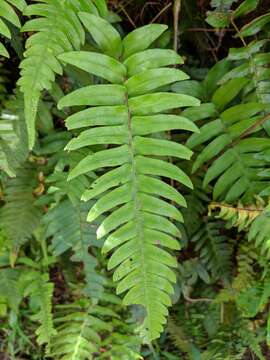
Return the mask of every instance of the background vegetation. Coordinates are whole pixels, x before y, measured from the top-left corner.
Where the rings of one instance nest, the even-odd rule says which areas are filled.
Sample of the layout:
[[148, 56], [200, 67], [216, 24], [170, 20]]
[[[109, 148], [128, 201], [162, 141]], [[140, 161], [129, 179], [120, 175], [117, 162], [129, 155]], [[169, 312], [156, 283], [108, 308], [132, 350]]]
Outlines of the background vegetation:
[[[115, 0], [104, 2], [100, 0], [0, 0], [0, 198], [0, 359], [50, 359], [73, 360], [88, 359], [237, 360], [270, 359], [270, 317], [269, 313], [270, 281], [269, 264], [270, 250], [270, 167], [270, 52], [269, 43], [270, 17], [268, 0], [177, 0], [173, 1]], [[126, 139], [130, 134], [134, 153], [130, 163], [140, 163], [138, 178], [130, 189], [124, 181], [129, 168], [125, 167]], [[147, 220], [149, 227], [147, 244], [132, 241], [130, 219], [138, 226], [140, 217]], [[150, 267], [142, 279], [141, 268], [130, 277], [139, 262], [137, 252], [143, 250]], [[134, 216], [132, 209], [135, 183], [139, 183], [138, 197], [142, 206]], [[104, 240], [103, 236], [121, 225], [123, 230]], [[128, 128], [124, 128], [125, 121], [124, 105], [130, 109]], [[167, 25], [145, 27], [138, 32], [133, 30], [154, 23]], [[122, 106], [122, 86], [128, 89]], [[111, 252], [125, 238], [126, 244]], [[134, 268], [126, 264], [127, 259], [135, 262]], [[163, 112], [162, 118], [148, 116]], [[169, 199], [166, 203], [154, 194]], [[110, 166], [120, 166], [108, 172]], [[127, 291], [124, 301], [121, 293]], [[96, 106], [94, 112], [88, 106]]]

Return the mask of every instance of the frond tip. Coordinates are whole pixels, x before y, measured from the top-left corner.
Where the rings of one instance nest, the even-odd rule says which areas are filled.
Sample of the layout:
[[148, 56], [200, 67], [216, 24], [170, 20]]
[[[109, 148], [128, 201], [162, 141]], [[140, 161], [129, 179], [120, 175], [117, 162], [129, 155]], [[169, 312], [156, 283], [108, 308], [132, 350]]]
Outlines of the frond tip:
[[[97, 171], [101, 168], [111, 168], [107, 172], [94, 181], [91, 187], [83, 196], [86, 201], [98, 197], [98, 199], [88, 214], [88, 221], [93, 221], [104, 213], [111, 212], [101, 223], [97, 231], [98, 237], [107, 236], [103, 248], [104, 253], [113, 252], [108, 263], [109, 270], [115, 269], [113, 280], [118, 281], [117, 294], [126, 293], [123, 302], [127, 305], [136, 304], [144, 306], [146, 314], [140, 332], [145, 342], [158, 338], [163, 329], [168, 312], [167, 307], [171, 305], [171, 295], [174, 291], [173, 287], [176, 277], [172, 268], [177, 268], [177, 261], [165, 248], [178, 251], [180, 230], [173, 224], [172, 220], [182, 221], [182, 215], [176, 207], [164, 199], [173, 200], [178, 206], [185, 206], [185, 199], [173, 188], [160, 178], [166, 176], [192, 189], [192, 184], [187, 175], [179, 168], [166, 160], [170, 157], [189, 159], [192, 153], [187, 147], [168, 140], [151, 137], [154, 133], [175, 129], [193, 131], [198, 131], [195, 125], [187, 119], [178, 115], [169, 115], [168, 111], [181, 107], [200, 105], [195, 97], [162, 91], [162, 87], [187, 78], [183, 71], [164, 67], [176, 63], [181, 63], [181, 58], [170, 50], [146, 49], [166, 30], [165, 26], [154, 24], [137, 29], [122, 40], [114, 28], [104, 20], [93, 15], [82, 13], [80, 18], [106, 56], [98, 53], [72, 52], [60, 56], [61, 61], [78, 67], [108, 81], [110, 84], [93, 85], [74, 91], [60, 100], [58, 107], [83, 105], [91, 107], [70, 116], [65, 122], [69, 128], [86, 128], [66, 146], [70, 150], [98, 144], [115, 146], [86, 156], [69, 174], [70, 179], [91, 171]], [[155, 52], [161, 56], [151, 61]]]

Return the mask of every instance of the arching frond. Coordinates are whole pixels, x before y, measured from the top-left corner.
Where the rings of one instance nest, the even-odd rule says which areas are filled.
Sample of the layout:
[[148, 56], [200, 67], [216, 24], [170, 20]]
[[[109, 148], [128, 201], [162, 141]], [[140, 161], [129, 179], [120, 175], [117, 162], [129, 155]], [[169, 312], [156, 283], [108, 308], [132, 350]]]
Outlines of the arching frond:
[[84, 200], [99, 198], [88, 214], [88, 221], [92, 222], [104, 213], [111, 212], [100, 225], [97, 231], [98, 239], [107, 236], [103, 248], [104, 254], [113, 251], [108, 264], [109, 270], [115, 269], [114, 280], [119, 282], [117, 288], [117, 294], [125, 292], [124, 305], [139, 304], [145, 308], [146, 315], [141, 328], [141, 334], [145, 341], [150, 341], [159, 336], [166, 321], [167, 308], [171, 303], [170, 295], [173, 291], [172, 284], [175, 280], [175, 274], [171, 269], [177, 265], [174, 257], [170, 254], [170, 250], [179, 249], [179, 245], [176, 239], [180, 234], [178, 229], [171, 220], [182, 221], [182, 216], [177, 208], [163, 199], [174, 200], [179, 206], [185, 206], [185, 200], [174, 188], [159, 178], [167, 177], [175, 180], [188, 187], [192, 187], [191, 181], [183, 171], [165, 160], [169, 156], [185, 159], [190, 159], [191, 151], [183, 145], [167, 140], [159, 139], [149, 136], [154, 133], [173, 129], [197, 131], [196, 126], [187, 119], [178, 115], [169, 115], [168, 111], [179, 107], [196, 106], [200, 102], [191, 96], [159, 91], [164, 86], [188, 77], [182, 71], [164, 67], [168, 64], [181, 63], [181, 58], [170, 50], [146, 49], [166, 30], [166, 26], [154, 24], [137, 29], [125, 37], [122, 41], [117, 31], [106, 21], [94, 15], [82, 13], [79, 16], [104, 54], [84, 52], [71, 52], [59, 56], [60, 60], [107, 80], [110, 84], [91, 85], [72, 92], [60, 100], [59, 107], [83, 105], [87, 108], [69, 117], [66, 122], [69, 129], [82, 129], [78, 137], [72, 139], [67, 146], [68, 151], [91, 145], [112, 145], [114, 146], [87, 156], [70, 172], [69, 180], [91, 171], [98, 171], [102, 168], [114, 168], [100, 176], [84, 194]]
[[55, 79], [55, 74], [62, 74], [62, 68], [61, 64], [57, 58], [58, 55], [75, 49], [79, 49], [84, 42], [85, 38], [84, 30], [76, 14], [80, 11], [84, 11], [97, 14], [101, 12], [102, 16], [106, 14], [106, 6], [103, 0], [98, 1], [70, 0], [66, 1], [54, 0], [48, 0], [28, 5], [24, 11], [24, 15], [37, 17], [26, 22], [20, 31], [27, 32], [36, 32], [27, 39], [26, 45], [25, 58], [20, 64], [21, 72], [21, 77], [18, 83], [24, 95], [25, 105], [25, 117], [28, 130], [29, 142], [30, 149], [33, 148], [35, 140], [35, 122], [39, 100], [43, 90], [50, 90]]
[[258, 160], [256, 156], [258, 153], [270, 147], [270, 142], [267, 137], [251, 136], [244, 138], [245, 131], [248, 135], [258, 132], [262, 127], [258, 125], [254, 125], [263, 118], [262, 112], [265, 108], [264, 104], [252, 102], [228, 106], [243, 89], [248, 84], [248, 79], [241, 77], [231, 80], [217, 89], [212, 96], [212, 101], [215, 107], [217, 115], [200, 128], [200, 134], [193, 134], [187, 142], [187, 147], [201, 149], [199, 145], [205, 145], [196, 158], [193, 167], [193, 171], [197, 171], [203, 165], [210, 165], [207, 169], [204, 179], [203, 186], [206, 187], [211, 181], [214, 184], [213, 193], [213, 200], [224, 200], [229, 203], [241, 198], [243, 202], [253, 202], [254, 195], [258, 195], [265, 187], [267, 182], [266, 178], [261, 177], [260, 173], [268, 167], [268, 163], [263, 159]]

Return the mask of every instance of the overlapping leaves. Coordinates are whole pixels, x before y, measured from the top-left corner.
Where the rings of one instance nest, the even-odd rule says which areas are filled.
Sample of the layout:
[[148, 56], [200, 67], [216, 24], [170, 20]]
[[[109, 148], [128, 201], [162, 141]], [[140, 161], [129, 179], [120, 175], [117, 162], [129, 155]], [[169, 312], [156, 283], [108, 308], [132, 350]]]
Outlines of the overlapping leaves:
[[183, 196], [160, 178], [165, 177], [175, 180], [188, 187], [192, 187], [191, 181], [183, 171], [166, 160], [170, 157], [189, 159], [192, 152], [183, 145], [170, 141], [165, 138], [158, 138], [153, 134], [175, 129], [197, 131], [196, 126], [186, 118], [178, 115], [168, 114], [169, 110], [199, 104], [198, 100], [190, 96], [162, 91], [162, 87], [187, 78], [182, 71], [165, 66], [182, 62], [181, 58], [171, 50], [148, 48], [165, 30], [166, 26], [154, 24], [137, 29], [126, 36], [122, 41], [117, 31], [106, 21], [93, 15], [81, 13], [80, 17], [103, 53], [72, 52], [59, 56], [60, 60], [73, 65], [102, 78], [110, 83], [88, 86], [74, 91], [60, 100], [59, 107], [88, 106], [85, 110], [81, 110], [68, 118], [66, 122], [68, 129], [81, 129], [80, 135], [68, 142], [67, 149], [72, 150], [91, 145], [104, 145], [108, 148], [86, 156], [70, 173], [69, 180], [87, 172], [110, 168], [94, 181], [90, 189], [83, 194], [83, 200], [98, 199], [88, 214], [88, 221], [92, 222], [104, 213], [111, 212], [102, 222], [97, 231], [98, 239], [107, 236], [103, 248], [105, 254], [113, 251], [108, 264], [109, 270], [115, 269], [113, 279], [118, 282], [117, 293], [125, 293], [124, 301], [125, 305], [138, 304], [145, 308], [145, 318], [141, 327], [141, 334], [145, 341], [150, 341], [159, 336], [166, 321], [167, 309], [171, 304], [175, 275], [171, 268], [177, 267], [176, 259], [170, 254], [171, 250], [180, 249], [177, 239], [181, 233], [171, 220], [182, 221], [182, 216], [177, 207], [164, 200], [172, 200], [179, 206], [186, 206]]
[[[256, 154], [270, 147], [270, 140], [266, 137], [256, 136], [256, 132], [261, 130], [261, 125], [253, 126], [263, 118], [262, 112], [266, 105], [256, 102], [249, 102], [230, 106], [237, 96], [248, 83], [248, 79], [242, 77], [230, 80], [225, 84], [217, 89], [212, 96], [212, 102], [215, 108], [215, 112], [210, 109], [209, 115], [215, 117], [202, 126], [200, 134], [193, 134], [189, 139], [187, 143], [189, 147], [194, 148], [204, 144], [193, 165], [193, 171], [197, 171], [203, 165], [209, 166], [206, 171], [203, 186], [206, 187], [209, 183], [214, 181], [213, 198], [231, 202], [241, 198], [245, 201], [250, 201], [254, 195], [260, 193], [266, 185], [266, 179], [261, 177], [260, 174], [268, 164], [264, 159], [257, 159]], [[242, 136], [247, 132], [248, 137]]]
[[[24, 11], [22, 10], [26, 7], [26, 3], [25, 0], [2, 0], [0, 4], [0, 35], [4, 36], [6, 38], [11, 39], [12, 36], [9, 25], [10, 24], [18, 28], [22, 27], [18, 16], [15, 9], [19, 10], [20, 11]], [[4, 45], [0, 41], [0, 55], [5, 57], [9, 57], [8, 51], [6, 49]], [[11, 5], [12, 5], [16, 8], [14, 9]]]
[[35, 140], [35, 122], [39, 100], [43, 89], [50, 90], [53, 82], [55, 81], [55, 74], [62, 74], [62, 68], [61, 64], [57, 58], [59, 54], [75, 49], [79, 49], [85, 40], [85, 35], [84, 30], [77, 16], [78, 11], [106, 14], [106, 6], [103, 0], [99, 1], [69, 0], [64, 2], [59, 0], [48, 0], [44, 1], [40, 1], [36, 4], [31, 4], [27, 6], [24, 12], [25, 16], [36, 16], [38, 17], [27, 21], [20, 31], [27, 32], [36, 32], [26, 40], [26, 44], [25, 59], [20, 63], [21, 73], [21, 77], [18, 83], [24, 95], [25, 105], [25, 115], [29, 139], [29, 146], [32, 150]]

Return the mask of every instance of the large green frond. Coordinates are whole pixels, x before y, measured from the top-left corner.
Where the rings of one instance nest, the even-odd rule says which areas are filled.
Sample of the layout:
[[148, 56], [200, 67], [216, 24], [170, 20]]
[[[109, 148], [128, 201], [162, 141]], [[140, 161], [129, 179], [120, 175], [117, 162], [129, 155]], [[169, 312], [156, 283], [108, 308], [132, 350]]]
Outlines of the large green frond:
[[[93, 15], [82, 13], [80, 16], [84, 24], [107, 56], [84, 52], [71, 52], [60, 56], [60, 60], [106, 79], [110, 84], [91, 85], [73, 92], [61, 99], [58, 105], [60, 109], [66, 106], [93, 106], [67, 118], [66, 123], [70, 128], [91, 127], [82, 132], [67, 145], [67, 149], [71, 150], [97, 144], [110, 145], [107, 149], [96, 152], [85, 157], [70, 173], [69, 179], [103, 168], [114, 168], [99, 177], [82, 196], [86, 200], [99, 196], [88, 215], [88, 221], [92, 222], [102, 214], [111, 213], [99, 226], [97, 230], [98, 237], [107, 236], [102, 251], [106, 253], [113, 251], [108, 264], [108, 269], [115, 269], [114, 280], [118, 281], [117, 293], [125, 293], [124, 300], [125, 305], [137, 304], [145, 307], [145, 317], [140, 330], [145, 342], [158, 338], [166, 321], [167, 307], [171, 305], [171, 297], [175, 275], [173, 270], [177, 265], [176, 260], [167, 249], [180, 249], [176, 239], [181, 236], [172, 219], [182, 221], [182, 215], [176, 207], [159, 198], [159, 196], [173, 200], [184, 206], [184, 200], [162, 177], [173, 179], [186, 186], [191, 188], [192, 184], [186, 174], [178, 167], [167, 161], [169, 156], [190, 159], [191, 153], [186, 147], [168, 140], [151, 137], [152, 133], [175, 129], [197, 131], [196, 126], [185, 117], [167, 114], [175, 108], [199, 105], [199, 101], [191, 96], [161, 91], [162, 86], [188, 78], [182, 71], [161, 66], [179, 62], [178, 57], [169, 50], [160, 50], [162, 55], [161, 60], [151, 64], [152, 50], [146, 50], [151, 44], [167, 28], [162, 25], [154, 24], [137, 29], [126, 37], [121, 44], [118, 32], [108, 23]], [[142, 58], [146, 63], [145, 69], [141, 64]]]

